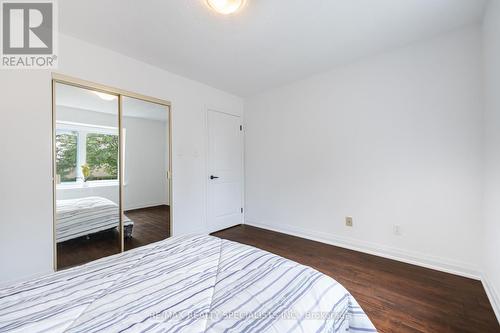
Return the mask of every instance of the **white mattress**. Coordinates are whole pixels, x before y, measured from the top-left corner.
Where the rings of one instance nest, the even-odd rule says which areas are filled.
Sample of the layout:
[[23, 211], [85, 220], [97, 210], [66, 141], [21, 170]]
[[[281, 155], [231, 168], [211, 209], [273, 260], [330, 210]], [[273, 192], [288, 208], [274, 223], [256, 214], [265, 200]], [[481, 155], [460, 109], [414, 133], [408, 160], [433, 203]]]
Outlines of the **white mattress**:
[[333, 279], [313, 269], [256, 248], [229, 241], [203, 235], [173, 238], [41, 278], [28, 281], [0, 290], [0, 332], [245, 332], [376, 332], [375, 328], [349, 292]]
[[[56, 236], [57, 242], [61, 242], [105, 230], [115, 228], [119, 226], [119, 218], [120, 214], [118, 205], [112, 201], [108, 199], [100, 197], [86, 197], [82, 198], [65, 200], [57, 200], [56, 205]], [[124, 219], [124, 225], [131, 225], [134, 223], [125, 216]]]

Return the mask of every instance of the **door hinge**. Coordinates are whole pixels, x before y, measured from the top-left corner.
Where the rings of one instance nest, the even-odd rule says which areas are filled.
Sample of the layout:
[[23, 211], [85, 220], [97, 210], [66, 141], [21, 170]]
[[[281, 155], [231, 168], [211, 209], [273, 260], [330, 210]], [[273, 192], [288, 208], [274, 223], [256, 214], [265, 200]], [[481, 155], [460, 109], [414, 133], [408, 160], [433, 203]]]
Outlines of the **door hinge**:
[[242, 131], [242, 125], [240, 125], [240, 131]]
[[243, 208], [241, 208], [241, 213], [243, 213]]

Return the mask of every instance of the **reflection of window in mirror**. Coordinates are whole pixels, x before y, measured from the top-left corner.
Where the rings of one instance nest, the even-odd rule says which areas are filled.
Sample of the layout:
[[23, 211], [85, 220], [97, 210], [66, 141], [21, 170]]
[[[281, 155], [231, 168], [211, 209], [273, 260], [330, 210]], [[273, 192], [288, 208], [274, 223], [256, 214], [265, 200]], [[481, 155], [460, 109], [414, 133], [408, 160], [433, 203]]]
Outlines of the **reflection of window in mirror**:
[[86, 183], [107, 182], [118, 182], [118, 155], [119, 137], [117, 128], [113, 127], [91, 125], [78, 123], [62, 122], [56, 122], [56, 160], [58, 184], [65, 185], [74, 185]]
[[[101, 93], [94, 90], [63, 84], [55, 84], [55, 91], [54, 127], [55, 202], [54, 237], [56, 244], [56, 261], [58, 269], [67, 268], [121, 252], [120, 182], [119, 167], [120, 148], [119, 113], [119, 105], [117, 96]], [[124, 221], [124, 225], [131, 229], [131, 221]]]
[[78, 132], [64, 129], [61, 127], [57, 127], [55, 141], [56, 153], [56, 161], [57, 171], [56, 169], [58, 183], [76, 182], [77, 178], [78, 160], [77, 158]]
[[57, 83], [55, 87], [54, 130], [55, 217], [54, 223], [57, 269], [66, 268], [152, 243], [170, 237], [170, 181], [168, 177], [170, 166], [170, 114], [169, 103], [156, 103], [130, 97], [110, 94], [88, 88]]

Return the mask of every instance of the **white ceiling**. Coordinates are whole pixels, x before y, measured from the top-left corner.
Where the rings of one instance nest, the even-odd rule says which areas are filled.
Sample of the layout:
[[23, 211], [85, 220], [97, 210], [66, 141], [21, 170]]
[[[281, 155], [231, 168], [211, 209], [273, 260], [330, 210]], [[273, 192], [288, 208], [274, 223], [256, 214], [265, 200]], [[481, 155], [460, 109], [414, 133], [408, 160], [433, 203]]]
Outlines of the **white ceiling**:
[[246, 8], [236, 15], [223, 16], [210, 11], [203, 0], [59, 0], [59, 24], [62, 32], [114, 50], [184, 76], [242, 96], [248, 96], [278, 85], [290, 82], [353, 60], [480, 21], [484, 10], [485, 0], [247, 0]]
[[[105, 100], [100, 97], [93, 91], [72, 86], [63, 84], [57, 84], [56, 89], [56, 105], [96, 112], [118, 115], [118, 102], [116, 97], [112, 100]], [[168, 113], [166, 107], [158, 104], [148, 102], [133, 98], [123, 97], [123, 113], [124, 117], [129, 117], [146, 119], [150, 120], [167, 121], [168, 117]]]

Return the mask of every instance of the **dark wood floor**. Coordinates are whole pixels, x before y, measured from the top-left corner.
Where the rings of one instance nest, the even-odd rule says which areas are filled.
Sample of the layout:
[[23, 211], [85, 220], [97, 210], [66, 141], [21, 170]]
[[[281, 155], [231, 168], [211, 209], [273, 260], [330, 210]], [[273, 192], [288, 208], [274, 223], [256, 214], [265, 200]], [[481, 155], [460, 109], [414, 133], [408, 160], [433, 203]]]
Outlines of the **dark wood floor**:
[[[63, 269], [78, 265], [111, 255], [116, 254], [120, 252], [120, 240], [118, 230], [109, 230], [71, 240], [57, 244], [57, 255], [58, 269]], [[166, 238], [170, 237], [170, 215], [169, 206], [159, 206], [128, 211], [124, 212], [134, 223], [132, 238], [125, 240], [125, 249], [128, 250], [162, 240]]]
[[109, 230], [90, 235], [88, 239], [85, 236], [63, 242], [57, 244], [57, 261], [58, 269], [64, 269], [85, 263], [118, 253], [120, 252], [120, 244], [119, 233], [115, 230]]
[[124, 214], [134, 222], [133, 234], [131, 238], [125, 240], [125, 249], [128, 250], [162, 240], [166, 238], [170, 237], [170, 211], [169, 206], [165, 205], [128, 211]]
[[212, 234], [215, 236], [254, 246], [312, 267], [335, 279], [348, 289], [357, 300], [380, 332], [395, 332], [399, 333], [414, 332], [444, 333], [451, 332], [489, 333], [500, 332], [500, 327], [482, 286], [481, 282], [387, 259], [258, 228], [243, 225]]

